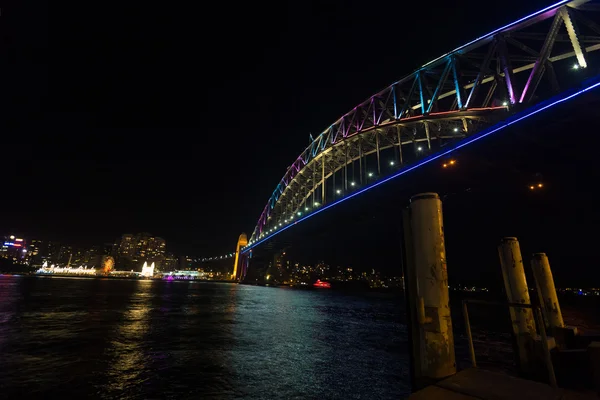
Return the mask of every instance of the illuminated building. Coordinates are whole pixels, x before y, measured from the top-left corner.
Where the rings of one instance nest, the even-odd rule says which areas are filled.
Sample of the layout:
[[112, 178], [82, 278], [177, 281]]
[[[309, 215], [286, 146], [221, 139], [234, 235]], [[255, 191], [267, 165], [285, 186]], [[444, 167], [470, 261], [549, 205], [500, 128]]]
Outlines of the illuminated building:
[[26, 262], [27, 258], [27, 245], [25, 240], [21, 237], [16, 236], [11, 234], [3, 237], [2, 242], [0, 248], [0, 257], [5, 258], [11, 260], [15, 262], [22, 263]]
[[185, 256], [180, 256], [179, 259], [179, 269], [182, 270], [189, 270], [191, 265], [191, 259]]
[[135, 235], [129, 234], [122, 235], [117, 253], [118, 262], [121, 266], [130, 265], [135, 266], [142, 262], [149, 261], [154, 262], [160, 266], [165, 259], [166, 241], [162, 238], [153, 236], [148, 233], [140, 233]]
[[128, 234], [124, 234], [121, 238], [119, 245], [118, 254], [119, 257], [125, 257], [133, 259], [135, 252], [136, 243], [134, 235]]
[[166, 253], [164, 259], [164, 260], [160, 268], [161, 271], [173, 271], [177, 269], [178, 267], [178, 258], [171, 253]]
[[41, 262], [42, 250], [43, 242], [40, 240], [32, 239], [27, 247], [27, 261], [29, 265], [35, 265]]

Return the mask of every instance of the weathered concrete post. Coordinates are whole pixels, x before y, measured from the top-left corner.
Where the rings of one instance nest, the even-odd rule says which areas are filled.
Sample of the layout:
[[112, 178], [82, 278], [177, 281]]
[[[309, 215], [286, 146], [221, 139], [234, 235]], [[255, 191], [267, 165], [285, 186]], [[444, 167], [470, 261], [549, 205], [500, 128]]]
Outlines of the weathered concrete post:
[[[503, 238], [498, 248], [504, 283], [508, 302], [531, 305], [519, 243], [517, 239], [513, 237]], [[528, 373], [532, 372], [534, 359], [533, 340], [536, 334], [535, 322], [532, 308], [509, 307], [513, 330], [516, 339], [518, 350], [519, 362], [522, 372]]]
[[548, 259], [545, 253], [535, 253], [531, 261], [531, 265], [535, 281], [541, 307], [545, 318], [551, 328], [561, 328], [565, 327], [562, 315], [551, 270]]
[[412, 288], [410, 307], [418, 325], [413, 340], [414, 353], [415, 380], [420, 386], [455, 374], [456, 370], [452, 324], [449, 303], [448, 278], [445, 249], [441, 201], [436, 193], [423, 193], [411, 197], [410, 210], [411, 261], [407, 267], [408, 287]]

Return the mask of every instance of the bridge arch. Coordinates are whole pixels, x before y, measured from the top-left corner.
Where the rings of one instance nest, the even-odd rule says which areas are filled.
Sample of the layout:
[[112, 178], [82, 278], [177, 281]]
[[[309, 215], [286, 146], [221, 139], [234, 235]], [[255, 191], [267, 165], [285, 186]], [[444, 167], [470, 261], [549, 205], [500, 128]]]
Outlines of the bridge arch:
[[[539, 11], [466, 44], [424, 65], [417, 70], [372, 96], [338, 119], [313, 140], [288, 169], [269, 198], [246, 245], [240, 247], [243, 253], [309, 214], [382, 180], [400, 170], [414, 167], [423, 159], [440, 154], [466, 138], [474, 137], [557, 94], [578, 87], [590, 87], [600, 75], [600, 6], [598, 1], [565, 0]], [[387, 157], [384, 161], [394, 165], [382, 166], [382, 155]], [[354, 173], [350, 180], [348, 168]]]

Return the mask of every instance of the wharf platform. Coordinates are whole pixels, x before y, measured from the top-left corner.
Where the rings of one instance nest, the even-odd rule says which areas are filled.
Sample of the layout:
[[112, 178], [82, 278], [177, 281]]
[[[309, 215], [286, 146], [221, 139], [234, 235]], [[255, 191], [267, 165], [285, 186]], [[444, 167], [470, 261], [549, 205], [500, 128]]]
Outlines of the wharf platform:
[[558, 388], [556, 389], [546, 384], [515, 377], [501, 373], [488, 371], [476, 368], [469, 368], [412, 394], [408, 399], [413, 400], [591, 400], [600, 398], [592, 394], [586, 394]]

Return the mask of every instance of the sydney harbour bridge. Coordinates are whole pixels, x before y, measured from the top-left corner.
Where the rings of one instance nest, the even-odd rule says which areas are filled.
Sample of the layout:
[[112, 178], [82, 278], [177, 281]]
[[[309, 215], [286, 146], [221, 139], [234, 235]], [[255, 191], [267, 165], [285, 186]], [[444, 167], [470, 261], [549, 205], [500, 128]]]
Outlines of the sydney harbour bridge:
[[563, 103], [600, 88], [600, 1], [573, 0], [559, 2], [497, 29], [427, 63], [413, 72], [373, 95], [328, 126], [300, 154], [290, 165], [268, 199], [250, 236], [240, 235], [235, 254], [229, 255], [234, 261], [233, 279], [244, 280], [255, 248], [271, 241], [275, 236], [307, 219], [357, 195], [434, 161], [489, 135], [501, 135], [503, 130], [536, 115], [541, 119]]

